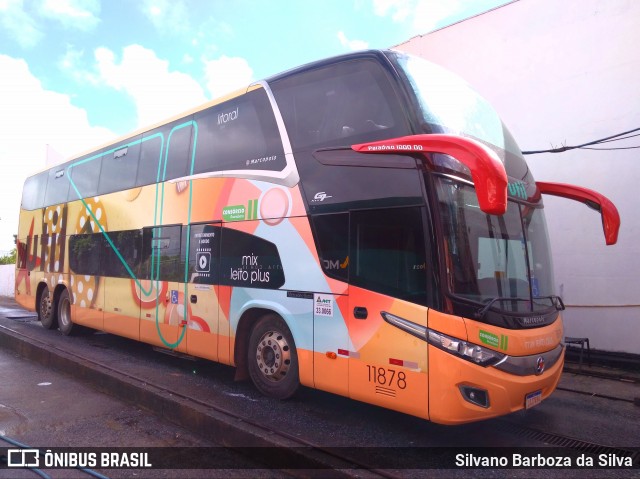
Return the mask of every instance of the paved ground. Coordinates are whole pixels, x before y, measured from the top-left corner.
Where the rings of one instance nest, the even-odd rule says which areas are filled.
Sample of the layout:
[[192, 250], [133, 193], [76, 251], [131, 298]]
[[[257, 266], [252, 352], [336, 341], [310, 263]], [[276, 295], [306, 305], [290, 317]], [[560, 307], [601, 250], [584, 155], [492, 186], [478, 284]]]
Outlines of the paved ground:
[[[22, 355], [0, 347], [0, 438], [6, 438], [44, 451], [49, 448], [64, 448], [68, 451], [76, 451], [86, 447], [109, 451], [114, 447], [132, 448], [131, 451], [144, 451], [148, 448], [215, 447], [216, 443], [141, 408], [98, 391], [75, 378], [73, 372], [66, 374], [38, 362], [25, 359]], [[108, 477], [165, 478], [220, 477], [228, 478], [261, 477], [288, 477], [282, 472], [260, 470], [261, 465], [232, 450], [218, 448], [221, 460], [230, 465], [230, 469], [210, 470], [179, 469], [179, 462], [174, 464], [178, 469], [164, 470], [125, 470], [92, 468]], [[86, 478], [90, 475], [75, 469], [47, 469], [46, 474], [53, 478]], [[16, 469], [4, 469], [0, 466], [0, 478], [36, 477], [33, 472]], [[28, 316], [14, 314], [14, 321], [30, 321]], [[0, 439], [0, 448], [15, 447], [8, 442]]]
[[[158, 416], [108, 395], [100, 393], [69, 376], [23, 358], [14, 353], [0, 350], [0, 435], [18, 441], [23, 444], [43, 449], [67, 447], [74, 451], [84, 447], [97, 448], [107, 451], [114, 447], [126, 447], [141, 451], [145, 448], [212, 447], [216, 444]], [[232, 451], [224, 450], [224, 460], [232, 464], [232, 469], [214, 471], [184, 470], [177, 469], [169, 470], [137, 471], [93, 468], [111, 478], [126, 477], [165, 477], [169, 478], [214, 477], [234, 478], [247, 477], [282, 477], [286, 475], [271, 471], [256, 470], [261, 466]], [[52, 478], [87, 478], [87, 474], [74, 470], [46, 470]], [[33, 473], [14, 470], [4, 470], [0, 468], [0, 478], [35, 477]], [[6, 443], [0, 443], [0, 447], [12, 447]]]

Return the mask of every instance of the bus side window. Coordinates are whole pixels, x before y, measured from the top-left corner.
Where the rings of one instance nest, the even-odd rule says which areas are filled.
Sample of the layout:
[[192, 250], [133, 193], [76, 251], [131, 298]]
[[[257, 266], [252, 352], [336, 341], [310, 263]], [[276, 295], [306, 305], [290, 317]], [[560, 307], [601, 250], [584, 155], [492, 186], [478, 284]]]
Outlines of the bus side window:
[[106, 276], [124, 278], [131, 277], [130, 271], [136, 278], [140, 258], [141, 240], [141, 234], [140, 230], [126, 230], [124, 231], [116, 231], [108, 233], [109, 238], [113, 244], [113, 247], [106, 239], [104, 242], [104, 249], [102, 257], [102, 274]]
[[69, 190], [69, 183], [67, 176], [66, 164], [61, 166], [58, 168], [53, 168], [49, 170], [48, 179], [46, 186], [46, 191], [43, 206], [47, 206], [54, 205], [66, 202]]
[[186, 176], [191, 172], [191, 157], [193, 138], [193, 126], [188, 123], [190, 119], [185, 119], [174, 123], [166, 136], [166, 141], [165, 148], [167, 152], [165, 158], [163, 158], [163, 170], [161, 173], [161, 179], [169, 180]]
[[154, 183], [161, 178], [162, 153], [164, 141], [162, 133], [157, 129], [144, 134], [142, 139], [140, 155], [136, 177], [135, 186], [143, 186]]
[[138, 136], [113, 147], [106, 151], [102, 158], [102, 168], [100, 174], [98, 189], [98, 194], [105, 194], [117, 191], [126, 190], [134, 187], [136, 178], [140, 153], [140, 142], [142, 137]]
[[368, 289], [419, 304], [426, 305], [428, 300], [426, 250], [421, 210], [418, 206], [409, 208], [392, 208], [381, 210], [356, 211], [351, 213], [350, 284]]
[[140, 274], [141, 278], [148, 279], [166, 281], [184, 281], [184, 264], [181, 257], [181, 250], [182, 228], [179, 224], [172, 226], [152, 227], [143, 229], [142, 244], [142, 253]]
[[322, 269], [327, 276], [343, 281], [347, 281], [349, 276], [349, 213], [339, 213], [335, 214], [317, 215], [312, 217], [312, 221], [317, 247]]
[[316, 147], [351, 144], [373, 139], [379, 139], [400, 136], [398, 128], [402, 125], [402, 132], [406, 134], [406, 127], [400, 119], [402, 114], [396, 105], [398, 101], [385, 72], [378, 62], [368, 59], [363, 59], [338, 63], [289, 76], [273, 82], [271, 86], [285, 123], [294, 150]]
[[276, 121], [266, 93], [261, 87], [242, 96], [214, 106], [195, 115], [198, 128], [198, 134], [194, 173], [231, 170], [257, 170], [282, 171], [286, 165], [282, 143]]
[[104, 247], [104, 241], [102, 233], [97, 233], [93, 234], [83, 234], [73, 235], [69, 237], [69, 265], [72, 273], [93, 276], [102, 275], [101, 266], [101, 258]]
[[98, 185], [100, 174], [102, 159], [101, 153], [88, 155], [87, 157], [72, 161], [67, 171], [70, 175], [70, 180], [76, 188], [70, 187], [68, 193], [67, 201], [73, 201], [82, 198], [92, 197], [98, 195]]
[[191, 116], [159, 127], [143, 134], [142, 139], [135, 186], [142, 186], [186, 176], [190, 174], [191, 168], [193, 141], [194, 143], [195, 137]]
[[22, 203], [22, 207], [26, 210], [34, 210], [43, 207], [46, 188], [47, 188], [48, 172], [43, 172], [36, 175], [29, 177], [25, 182], [23, 190]]

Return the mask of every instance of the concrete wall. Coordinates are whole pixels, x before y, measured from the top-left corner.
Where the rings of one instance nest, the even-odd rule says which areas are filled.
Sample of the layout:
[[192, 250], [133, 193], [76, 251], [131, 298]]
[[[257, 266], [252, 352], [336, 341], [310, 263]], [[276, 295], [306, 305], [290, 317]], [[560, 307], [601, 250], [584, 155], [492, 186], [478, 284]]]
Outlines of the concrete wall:
[[[495, 106], [523, 150], [536, 150], [583, 143], [640, 127], [640, 55], [637, 50], [640, 40], [640, 0], [519, 0], [481, 15], [425, 35], [413, 38], [394, 48], [422, 56], [461, 75]], [[555, 268], [556, 288], [568, 307], [564, 315], [566, 335], [589, 337], [593, 348], [640, 354], [640, 214], [635, 193], [640, 183], [640, 149], [597, 151], [579, 149], [557, 154], [531, 155], [526, 157], [536, 180], [578, 184], [603, 193], [618, 206], [622, 221], [618, 245], [605, 247], [599, 215], [581, 204], [553, 197], [545, 198]], [[612, 147], [640, 146], [640, 136], [625, 141], [600, 145]]]
[[15, 277], [15, 265], [0, 265], [0, 296], [14, 297]]

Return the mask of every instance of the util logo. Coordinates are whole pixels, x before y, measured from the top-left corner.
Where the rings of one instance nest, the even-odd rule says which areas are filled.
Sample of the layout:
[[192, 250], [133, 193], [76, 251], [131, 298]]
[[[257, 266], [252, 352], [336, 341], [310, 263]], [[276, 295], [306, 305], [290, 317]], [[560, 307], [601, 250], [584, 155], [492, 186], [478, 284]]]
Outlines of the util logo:
[[327, 195], [326, 192], [322, 191], [315, 194], [314, 197], [313, 201], [317, 201], [321, 202], [328, 198], [332, 198], [332, 196], [331, 195]]

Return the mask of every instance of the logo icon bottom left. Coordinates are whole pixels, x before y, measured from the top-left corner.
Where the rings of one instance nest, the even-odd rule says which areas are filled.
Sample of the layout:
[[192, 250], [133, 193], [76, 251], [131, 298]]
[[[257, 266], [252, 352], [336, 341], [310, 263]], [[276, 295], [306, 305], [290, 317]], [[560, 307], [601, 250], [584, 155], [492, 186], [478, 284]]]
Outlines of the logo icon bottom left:
[[39, 457], [40, 451], [37, 449], [8, 449], [8, 453], [7, 464], [8, 467], [39, 467]]

